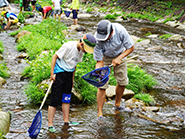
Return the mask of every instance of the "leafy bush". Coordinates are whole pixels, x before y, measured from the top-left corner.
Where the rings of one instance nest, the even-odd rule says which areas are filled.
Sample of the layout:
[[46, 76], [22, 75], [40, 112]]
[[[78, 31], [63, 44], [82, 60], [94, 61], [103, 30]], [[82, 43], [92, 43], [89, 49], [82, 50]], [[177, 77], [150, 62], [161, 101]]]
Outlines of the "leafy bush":
[[85, 12], [89, 12], [89, 13], [93, 11], [91, 7], [88, 7], [87, 11]]
[[2, 41], [0, 41], [0, 53], [2, 54], [4, 51], [4, 47]]
[[41, 103], [45, 95], [44, 91], [38, 88], [35, 84], [30, 82], [30, 84], [26, 85], [24, 88], [24, 90], [27, 96], [28, 100], [34, 104], [36, 104]]
[[0, 62], [0, 77], [5, 78], [9, 77], [8, 69], [5, 63], [6, 62], [2, 62], [1, 64]]
[[84, 53], [83, 61], [77, 64], [75, 75], [75, 79], [74, 77], [75, 82], [74, 86], [77, 91], [81, 92], [84, 102], [87, 102], [89, 104], [93, 104], [95, 102], [96, 98], [96, 96], [97, 88], [91, 85], [87, 82], [81, 78], [82, 76], [91, 71], [95, 69], [95, 66], [96, 62], [93, 58], [93, 55], [91, 54], [86, 53], [85, 55]]
[[144, 102], [149, 105], [150, 104], [155, 103], [155, 101], [153, 97], [151, 95], [142, 93], [139, 93], [137, 94], [133, 97], [143, 101]]
[[153, 78], [153, 76], [149, 74], [147, 74], [145, 70], [140, 68], [138, 65], [128, 64], [127, 72], [129, 80], [129, 84], [125, 87], [128, 89], [132, 90], [136, 94], [142, 91], [142, 92], [146, 92], [151, 89], [152, 89], [154, 85], [157, 85], [157, 82], [155, 78]]
[[25, 30], [32, 32], [30, 35], [26, 35], [20, 39], [20, 40], [17, 46], [17, 50], [20, 51], [24, 51], [28, 53], [29, 57], [31, 60], [36, 58], [36, 56], [40, 54], [42, 51], [49, 50], [58, 50], [66, 40], [64, 35], [62, 32], [62, 30], [67, 30], [67, 26], [61, 23], [60, 24], [56, 21], [52, 19], [47, 19], [45, 20], [39, 24], [34, 25], [30, 25], [26, 26], [22, 29], [13, 33], [11, 33], [11, 35], [15, 35], [19, 33], [20, 31]]
[[105, 19], [116, 19], [116, 17], [115, 16], [111, 14], [107, 14], [104, 18]]

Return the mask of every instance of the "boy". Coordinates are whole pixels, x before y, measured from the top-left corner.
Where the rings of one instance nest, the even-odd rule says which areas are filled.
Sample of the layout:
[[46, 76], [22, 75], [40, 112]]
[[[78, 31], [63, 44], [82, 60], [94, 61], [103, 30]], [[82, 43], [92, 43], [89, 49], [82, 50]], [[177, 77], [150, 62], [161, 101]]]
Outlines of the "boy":
[[79, 9], [79, 0], [72, 0], [72, 2], [70, 10], [72, 10], [73, 16], [73, 24], [76, 25], [78, 24], [78, 18], [77, 17]]
[[8, 29], [12, 24], [14, 24], [18, 23], [18, 19], [16, 15], [13, 13], [8, 12], [4, 11], [0, 13], [2, 14], [0, 15], [4, 16], [7, 20], [7, 24], [4, 28], [4, 29]]
[[62, 102], [62, 106], [63, 118], [64, 124], [72, 124], [74, 125], [79, 123], [75, 122], [70, 122], [69, 119], [69, 111], [71, 95], [71, 92], [73, 84], [75, 70], [77, 63], [82, 61], [83, 55], [83, 53], [93, 53], [94, 47], [96, 44], [96, 40], [93, 35], [89, 34], [85, 34], [79, 41], [71, 41], [64, 43], [60, 49], [53, 55], [51, 65], [51, 75], [50, 80], [53, 80], [54, 82], [52, 86], [51, 92], [51, 96], [49, 105], [48, 110], [48, 128], [49, 132], [54, 132], [56, 131], [53, 125], [53, 120], [57, 105], [60, 100]]
[[39, 8], [39, 11], [42, 12], [42, 21], [51, 15], [52, 11], [52, 7], [50, 6], [44, 6], [46, 7], [41, 8], [43, 7]]
[[57, 14], [58, 15], [58, 19], [60, 22], [61, 18], [61, 13], [60, 0], [52, 0], [54, 9], [54, 14], [53, 12], [54, 16], [55, 21], [56, 19]]

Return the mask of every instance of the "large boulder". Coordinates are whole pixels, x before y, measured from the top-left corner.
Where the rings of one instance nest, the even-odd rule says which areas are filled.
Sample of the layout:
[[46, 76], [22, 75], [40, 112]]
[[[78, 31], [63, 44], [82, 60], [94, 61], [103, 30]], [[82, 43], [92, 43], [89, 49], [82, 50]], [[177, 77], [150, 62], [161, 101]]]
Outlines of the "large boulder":
[[4, 78], [0, 77], [0, 86], [4, 85], [5, 83], [6, 85], [6, 80]]
[[[106, 91], [106, 97], [110, 98], [114, 98], [116, 95], [115, 91], [116, 87], [117, 86], [109, 85], [109, 87]], [[125, 89], [125, 90], [122, 97], [123, 98], [127, 100], [133, 97], [135, 94], [132, 90]]]
[[0, 130], [4, 136], [5, 135], [9, 132], [9, 129], [11, 121], [11, 117], [10, 113], [6, 112], [0, 111]]
[[20, 32], [19, 32], [16, 38], [16, 42], [18, 42], [22, 36], [23, 37], [25, 35], [32, 33], [31, 32], [24, 30]]

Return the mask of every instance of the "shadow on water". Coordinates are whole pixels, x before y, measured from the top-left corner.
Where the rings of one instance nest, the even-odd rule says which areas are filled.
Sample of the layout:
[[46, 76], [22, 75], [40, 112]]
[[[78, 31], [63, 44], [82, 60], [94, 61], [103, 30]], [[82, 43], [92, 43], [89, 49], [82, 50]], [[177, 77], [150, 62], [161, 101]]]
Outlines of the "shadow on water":
[[[139, 139], [158, 138], [170, 139], [179, 138], [185, 138], [185, 129], [180, 127], [169, 127], [162, 125], [140, 118], [136, 115], [113, 110], [112, 105], [106, 104], [104, 106], [105, 119], [103, 123], [97, 122], [97, 108], [96, 104], [91, 106], [75, 106], [70, 109], [70, 119], [73, 121], [80, 121], [81, 125], [65, 127], [62, 124], [62, 113], [60, 108], [57, 109], [54, 121], [54, 124], [57, 130], [57, 133], [48, 133], [47, 128], [47, 105], [42, 110], [43, 118], [41, 131], [38, 137], [40, 139], [53, 139], [57, 138], [68, 139], [78, 139], [82, 138], [95, 139], [120, 139], [127, 138], [131, 139], [135, 138]], [[150, 94], [153, 95], [156, 100], [158, 105], [162, 107], [161, 112], [168, 114], [180, 114], [185, 112], [185, 90], [184, 92], [185, 84], [185, 57], [184, 50], [177, 47], [176, 42], [155, 38], [151, 38], [151, 43], [146, 46], [136, 46], [133, 55], [137, 54], [141, 55], [137, 58], [142, 61], [139, 65], [156, 78], [159, 84]], [[39, 106], [30, 106], [24, 93], [23, 87], [27, 84], [26, 80], [22, 81], [20, 80], [21, 72], [26, 65], [24, 62], [18, 63], [19, 59], [15, 58], [22, 53], [15, 50], [16, 48], [15, 38], [10, 37], [8, 32], [0, 32], [0, 38], [3, 42], [5, 49], [4, 56], [11, 75], [7, 82], [0, 91], [0, 107], [5, 111], [12, 111], [13, 113], [10, 130], [6, 137], [9, 139], [21, 139], [29, 138], [27, 132], [28, 129], [33, 119], [39, 108]], [[180, 30], [164, 25], [142, 21], [125, 21], [120, 23], [125, 26], [129, 33], [138, 37], [147, 39], [146, 35], [149, 31], [153, 34], [180, 34], [184, 38], [184, 31]], [[89, 33], [94, 34], [96, 29], [97, 23], [102, 19], [96, 18], [92, 18], [87, 20], [83, 19], [79, 19], [79, 24], [86, 28], [86, 32], [73, 32], [70, 36], [70, 38], [77, 39], [81, 38], [84, 33]], [[146, 48], [158, 45], [162, 47], [162, 49], [158, 51], [147, 51]], [[150, 30], [141, 30], [141, 28], [147, 28]], [[62, 21], [67, 24], [70, 21]]]

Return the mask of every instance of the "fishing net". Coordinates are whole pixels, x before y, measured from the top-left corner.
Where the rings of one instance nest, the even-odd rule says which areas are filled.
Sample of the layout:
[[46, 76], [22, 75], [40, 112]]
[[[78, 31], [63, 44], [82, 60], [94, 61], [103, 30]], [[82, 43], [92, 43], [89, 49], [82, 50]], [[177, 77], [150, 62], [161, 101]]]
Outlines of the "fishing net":
[[41, 128], [42, 122], [42, 114], [40, 110], [39, 110], [34, 118], [34, 119], [28, 131], [30, 139], [31, 138], [37, 138], [37, 136], [39, 133]]
[[84, 80], [93, 85], [97, 87], [100, 87], [104, 85], [109, 79], [110, 70], [109, 67], [101, 67], [103, 68], [99, 68], [92, 71], [81, 77], [84, 79]]
[[64, 11], [64, 12], [67, 18], [68, 17], [69, 17], [71, 13], [71, 11]]

